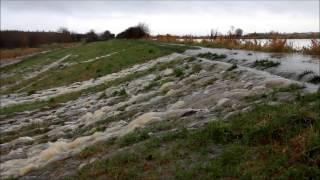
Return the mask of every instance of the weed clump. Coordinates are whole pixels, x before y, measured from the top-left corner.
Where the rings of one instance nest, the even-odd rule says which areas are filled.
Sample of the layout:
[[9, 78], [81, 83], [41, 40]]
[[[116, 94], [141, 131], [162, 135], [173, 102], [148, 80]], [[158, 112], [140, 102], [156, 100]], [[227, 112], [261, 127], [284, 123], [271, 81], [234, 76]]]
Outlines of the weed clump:
[[36, 90], [32, 89], [33, 90], [29, 90], [27, 93], [27, 95], [31, 95], [36, 93]]
[[176, 77], [180, 77], [184, 75], [184, 73], [183, 69], [179, 68], [175, 68], [174, 71], [174, 73]]
[[298, 76], [299, 81], [300, 80], [305, 76], [309, 74], [314, 74], [314, 72], [310, 70], [306, 70]]
[[201, 71], [202, 68], [200, 64], [194, 64], [192, 67], [192, 71], [193, 73], [197, 73]]
[[308, 82], [315, 84], [319, 84], [320, 82], [320, 76], [318, 75], [314, 75]]
[[223, 54], [212, 53], [208, 52], [209, 53], [203, 53], [198, 55], [198, 57], [204, 58], [212, 60], [221, 59], [223, 59], [227, 57], [227, 55]]
[[276, 67], [280, 65], [282, 63], [278, 62], [275, 62], [267, 59], [263, 59], [261, 60], [257, 60], [254, 62], [253, 67], [257, 67], [260, 68], [265, 69], [273, 67]]
[[112, 95], [115, 96], [126, 96], [127, 94], [126, 90], [123, 88], [122, 87], [120, 91], [114, 91]]
[[320, 41], [316, 39], [312, 39], [311, 41], [311, 45], [308, 47], [304, 47], [302, 51], [304, 53], [314, 55], [320, 55]]

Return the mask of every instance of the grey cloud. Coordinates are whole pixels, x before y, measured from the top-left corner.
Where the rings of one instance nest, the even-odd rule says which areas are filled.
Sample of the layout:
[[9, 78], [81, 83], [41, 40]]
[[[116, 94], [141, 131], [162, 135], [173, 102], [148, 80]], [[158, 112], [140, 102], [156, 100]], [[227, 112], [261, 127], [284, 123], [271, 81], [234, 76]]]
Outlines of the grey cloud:
[[[174, 33], [186, 30], [196, 30], [200, 28], [210, 29], [212, 26], [223, 26], [224, 29], [232, 24], [238, 24], [245, 28], [249, 18], [255, 19], [257, 30], [267, 29], [266, 31], [270, 30], [264, 23], [265, 19], [275, 18], [273, 26], [281, 28], [280, 31], [289, 31], [305, 29], [304, 31], [317, 30], [319, 18], [319, 1], [263, 1], [211, 1], [151, 1], [84, 1], [61, 0], [55, 1], [51, 0], [43, 1], [36, 0], [14, 1], [6, 1], [1, 0], [1, 28], [25, 28], [26, 25], [31, 29], [35, 29], [43, 27], [47, 30], [51, 30], [60, 26], [66, 26], [77, 31], [86, 31], [91, 27], [101, 31], [103, 27], [98, 23], [105, 23], [112, 29], [119, 32], [124, 26], [131, 25], [140, 21], [147, 21], [152, 26], [162, 30], [158, 33], [174, 32]], [[299, 22], [293, 27], [288, 27], [288, 29], [283, 29], [283, 25], [278, 23], [285, 21], [291, 24], [296, 20], [291, 17], [298, 17]], [[83, 24], [77, 25], [78, 21], [88, 25], [87, 29]], [[184, 18], [189, 18], [194, 19], [187, 22]], [[221, 18], [228, 22], [220, 22]], [[207, 24], [200, 21], [210, 21]], [[199, 28], [191, 27], [199, 25]], [[169, 27], [163, 27], [164, 24]], [[215, 22], [221, 23], [216, 25]], [[256, 17], [260, 18], [258, 21]], [[252, 27], [251, 30], [256, 27]]]

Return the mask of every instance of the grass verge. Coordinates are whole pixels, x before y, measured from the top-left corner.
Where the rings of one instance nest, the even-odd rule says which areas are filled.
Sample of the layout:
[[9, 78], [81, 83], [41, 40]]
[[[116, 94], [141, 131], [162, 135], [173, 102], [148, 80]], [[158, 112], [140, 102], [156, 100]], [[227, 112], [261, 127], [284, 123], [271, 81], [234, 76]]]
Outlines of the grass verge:
[[132, 178], [143, 179], [147, 178], [156, 179], [163, 177], [171, 179], [270, 179], [276, 178], [285, 179], [317, 179], [320, 175], [320, 114], [319, 110], [320, 102], [320, 94], [317, 93], [300, 97], [293, 103], [278, 106], [262, 105], [249, 112], [231, 117], [226, 121], [213, 122], [200, 129], [194, 130], [183, 129], [173, 132], [169, 132], [162, 136], [149, 136], [144, 130], [139, 134], [133, 134], [118, 141], [114, 146], [124, 147], [139, 142], [138, 144], [124, 151], [120, 151], [106, 159], [97, 161], [82, 168], [73, 178], [78, 179], [106, 178], [111, 179], [123, 179]]

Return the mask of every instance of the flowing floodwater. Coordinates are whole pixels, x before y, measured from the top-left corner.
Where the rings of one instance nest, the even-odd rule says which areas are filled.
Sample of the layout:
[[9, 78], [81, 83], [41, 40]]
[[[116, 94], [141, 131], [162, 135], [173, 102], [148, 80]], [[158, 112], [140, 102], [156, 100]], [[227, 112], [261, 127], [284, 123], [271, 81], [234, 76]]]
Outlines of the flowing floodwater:
[[[299, 85], [301, 93], [308, 89], [310, 93], [319, 89], [319, 83], [308, 83], [311, 77], [320, 73], [320, 57], [293, 53], [267, 53], [254, 51], [205, 48], [200, 47], [181, 53], [175, 53], [165, 56], [110, 74], [98, 78], [49, 89], [41, 90], [34, 94], [20, 93], [1, 96], [2, 107], [46, 100], [73, 92], [77, 92], [104, 84], [111, 84], [98, 91], [89, 91], [76, 98], [52, 107], [39, 108], [31, 111], [22, 111], [10, 116], [3, 115], [0, 124], [0, 136], [4, 137], [0, 145], [2, 152], [0, 162], [0, 178], [17, 177], [22, 176], [26, 179], [37, 177], [41, 179], [62, 179], [65, 174], [73, 173], [87, 164], [96, 161], [95, 157], [82, 160], [76, 158], [78, 154], [91, 145], [122, 137], [138, 128], [144, 128], [154, 122], [167, 122], [174, 120], [173, 128], [169, 132], [176, 131], [177, 127], [198, 128], [211, 121], [227, 118], [238, 113], [246, 112], [267, 100], [269, 94], [274, 93], [271, 104], [277, 104], [294, 100], [298, 93], [289, 91], [276, 92], [274, 88], [286, 88], [292, 85]], [[277, 66], [261, 69], [251, 66], [258, 60], [262, 59], [281, 63]], [[199, 54], [208, 52], [226, 56], [222, 58], [214, 59], [199, 58]], [[58, 166], [63, 168], [57, 174], [47, 169], [53, 162], [66, 160]], [[175, 73], [175, 69], [183, 69], [183, 75], [179, 76]], [[109, 83], [123, 78], [125, 81], [118, 84]], [[122, 88], [127, 93], [123, 96], [117, 92]], [[306, 70], [314, 73], [300, 77]], [[101, 57], [101, 56], [83, 62], [91, 62]], [[238, 64], [235, 68], [230, 70], [233, 64]], [[178, 119], [182, 119], [181, 124], [177, 125]], [[141, 76], [134, 77], [139, 72]], [[30, 131], [37, 131], [33, 135]]]
[[[221, 55], [222, 54], [226, 55], [226, 58], [216, 59], [219, 61], [235, 64], [251, 68], [253, 67], [256, 61], [266, 60], [272, 62], [276, 62], [281, 63], [277, 66], [268, 68], [260, 69], [269, 73], [283, 77], [289, 79], [302, 82], [303, 83], [310, 88], [311, 91], [316, 91], [319, 87], [319, 83], [309, 83], [311, 78], [315, 77], [320, 75], [320, 56], [305, 55], [300, 53], [270, 53], [253, 51], [243, 50], [220, 49], [214, 48], [206, 48], [200, 47], [196, 50], [189, 50], [184, 53], [188, 55], [194, 56], [203, 53], [213, 53]], [[308, 75], [304, 73], [309, 72]]]

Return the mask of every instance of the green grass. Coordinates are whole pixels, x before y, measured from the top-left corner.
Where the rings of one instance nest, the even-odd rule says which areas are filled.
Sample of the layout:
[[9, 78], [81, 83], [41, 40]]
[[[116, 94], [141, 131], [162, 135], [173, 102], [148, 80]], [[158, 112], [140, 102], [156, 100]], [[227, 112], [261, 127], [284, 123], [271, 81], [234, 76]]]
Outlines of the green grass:
[[[68, 54], [76, 55], [78, 56], [72, 56], [65, 61], [68, 62], [80, 62], [108, 54], [114, 52], [120, 52], [111, 56], [102, 58], [92, 62], [88, 63], [77, 64], [63, 68], [55, 68], [41, 74], [36, 77], [23, 81], [17, 85], [15, 85], [2, 93], [8, 93], [16, 91], [32, 83], [33, 85], [22, 90], [25, 92], [36, 91], [70, 84], [74, 82], [87, 80], [93, 78], [97, 78], [104, 75], [116, 72], [129, 67], [135, 64], [147, 62], [149, 60], [175, 52], [182, 52], [189, 48], [185, 46], [172, 46], [174, 45], [160, 46], [159, 44], [145, 41], [121, 40], [110, 40], [112, 41], [90, 43], [67, 49], [60, 50], [50, 53], [44, 55], [40, 55], [12, 66], [1, 69], [1, 73], [10, 73], [27, 68], [31, 70], [38, 69], [44, 64], [44, 61], [52, 62]], [[8, 82], [4, 82], [4, 84], [11, 84], [23, 75], [18, 73], [18, 74], [14, 76], [12, 81]], [[50, 61], [46, 59], [50, 56]]]
[[21, 79], [28, 73], [30, 73], [34, 71], [34, 70], [38, 70], [42, 67], [49, 64], [54, 62], [67, 55], [69, 51], [73, 49], [74, 48], [68, 48], [70, 49], [65, 49], [53, 50], [52, 52], [44, 54], [38, 54], [34, 56], [25, 59], [25, 60], [21, 61], [18, 63], [1, 68], [0, 69], [0, 73], [3, 74], [9, 74], [13, 73], [14, 75], [9, 77], [3, 78], [1, 78], [1, 84], [4, 85], [9, 85], [14, 83]]
[[32, 123], [26, 126], [22, 127], [15, 131], [5, 132], [7, 133], [1, 133], [0, 144], [5, 143], [10, 141], [19, 137], [30, 136], [32, 136], [44, 133], [50, 130], [48, 127], [50, 125], [46, 123]]
[[176, 132], [169, 132], [161, 136], [145, 136], [147, 131], [137, 131], [117, 141], [114, 145], [121, 147], [136, 144], [130, 148], [119, 152], [104, 160], [97, 161], [82, 168], [74, 178], [79, 179], [105, 178], [112, 179], [126, 179], [130, 178], [143, 179], [148, 178], [157, 179], [164, 177], [171, 179], [282, 179], [317, 179], [320, 175], [319, 165], [320, 157], [320, 94], [317, 93], [300, 97], [293, 103], [278, 106], [260, 105], [250, 112], [231, 117], [225, 121], [216, 121], [196, 130], [181, 129]]
[[182, 68], [181, 68], [178, 67], [174, 69], [174, 73], [176, 77], [182, 77], [184, 74], [184, 72]]
[[26, 111], [30, 111], [42, 108], [47, 107], [53, 108], [59, 106], [60, 103], [69, 102], [67, 101], [73, 100], [81, 96], [81, 94], [84, 94], [84, 90], [83, 92], [75, 92], [64, 94], [54, 98], [50, 98], [49, 100], [45, 101], [37, 101], [29, 103], [25, 103], [11, 106], [3, 108], [0, 109], [0, 115], [4, 115], [9, 116], [14, 114], [14, 113]]
[[118, 143], [119, 143], [120, 147], [128, 146], [133, 144], [144, 140], [149, 138], [148, 132], [146, 131], [143, 131], [139, 132], [134, 132], [127, 134], [123, 137], [120, 139]]
[[[146, 75], [157, 70], [161, 71], [167, 68], [174, 66], [179, 63], [180, 63], [185, 59], [178, 59], [173, 61], [172, 61], [158, 65], [157, 67], [153, 67], [144, 71], [139, 72], [127, 75], [127, 76], [113, 80], [103, 84], [92, 87], [79, 91], [68, 93], [52, 98], [48, 100], [31, 102], [32, 103], [25, 103], [11, 106], [3, 108], [0, 109], [0, 115], [11, 116], [15, 114], [16, 113], [26, 111], [30, 111], [43, 108], [44, 107], [52, 108], [60, 106], [58, 105], [78, 98], [83, 95], [89, 94], [90, 93], [94, 93], [102, 91], [112, 86], [116, 86], [121, 84]], [[125, 89], [121, 89], [118, 93], [118, 91], [113, 95], [126, 95], [126, 93]], [[158, 85], [158, 82], [157, 84], [153, 84], [152, 86]], [[162, 84], [159, 81], [159, 85]], [[103, 98], [103, 95], [102, 97], [99, 98]], [[153, 87], [148, 87], [151, 88]]]

